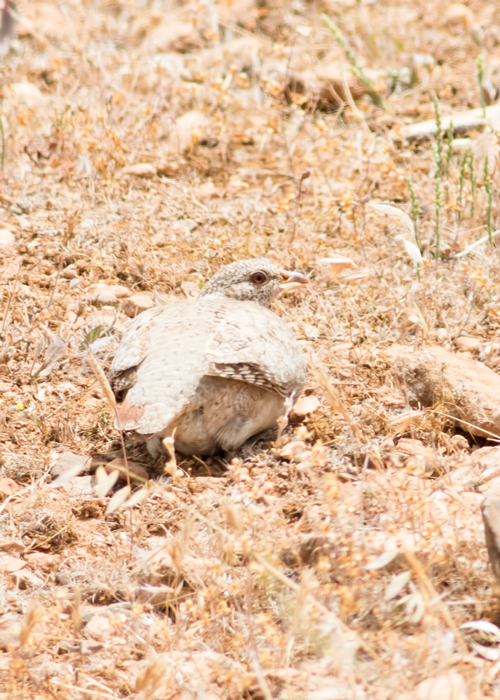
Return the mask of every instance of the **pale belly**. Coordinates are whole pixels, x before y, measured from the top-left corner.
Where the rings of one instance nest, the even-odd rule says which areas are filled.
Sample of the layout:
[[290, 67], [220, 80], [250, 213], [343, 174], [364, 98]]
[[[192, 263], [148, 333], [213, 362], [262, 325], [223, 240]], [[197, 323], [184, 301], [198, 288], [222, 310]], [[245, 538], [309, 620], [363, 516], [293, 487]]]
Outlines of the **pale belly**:
[[233, 450], [239, 447], [251, 437], [263, 431], [276, 426], [278, 418], [285, 413], [285, 399], [277, 394], [257, 386], [231, 379], [205, 376], [201, 380], [196, 393], [196, 399], [182, 415], [162, 432], [161, 437], [174, 435], [175, 447], [178, 452], [185, 455], [210, 455], [220, 449]]

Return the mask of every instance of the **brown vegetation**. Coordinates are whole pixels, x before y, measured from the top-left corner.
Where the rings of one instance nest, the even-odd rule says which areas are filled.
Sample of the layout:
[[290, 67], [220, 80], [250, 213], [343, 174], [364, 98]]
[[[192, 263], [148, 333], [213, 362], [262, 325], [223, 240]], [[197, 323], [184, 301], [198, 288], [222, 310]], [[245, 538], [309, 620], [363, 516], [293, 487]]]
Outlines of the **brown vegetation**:
[[[107, 698], [269, 698], [324, 700], [359, 698], [474, 698], [499, 696], [498, 630], [459, 626], [482, 619], [494, 623], [497, 614], [480, 510], [483, 491], [495, 481], [473, 450], [489, 443], [454, 425], [448, 400], [421, 407], [390, 370], [395, 356], [434, 344], [479, 361], [497, 373], [500, 362], [500, 265], [494, 237], [498, 215], [498, 150], [496, 132], [483, 124], [453, 140], [451, 127], [428, 140], [404, 141], [405, 125], [476, 108], [495, 99], [500, 59], [499, 3], [341, 2], [194, 1], [185, 3], [72, 0], [60, 4], [19, 1], [17, 31], [2, 65], [0, 92], [3, 136], [0, 201], [0, 698], [54, 699]], [[302, 343], [311, 367], [305, 394], [320, 400], [302, 403], [277, 442], [257, 442], [220, 458], [152, 464], [141, 444], [127, 441], [125, 454], [132, 465], [130, 487], [147, 489], [142, 502], [109, 506], [110, 467], [127, 479], [120, 438], [113, 428], [113, 410], [87, 359], [89, 344], [105, 370], [128, 317], [151, 305], [192, 297], [222, 263], [262, 254], [309, 275], [312, 284], [277, 301], [276, 307]], [[400, 219], [367, 206], [369, 201], [391, 203], [418, 221], [415, 240]], [[49, 485], [63, 467], [76, 474], [57, 489]], [[475, 241], [488, 234], [492, 239], [460, 256]], [[327, 29], [321, 11], [337, 23]]]

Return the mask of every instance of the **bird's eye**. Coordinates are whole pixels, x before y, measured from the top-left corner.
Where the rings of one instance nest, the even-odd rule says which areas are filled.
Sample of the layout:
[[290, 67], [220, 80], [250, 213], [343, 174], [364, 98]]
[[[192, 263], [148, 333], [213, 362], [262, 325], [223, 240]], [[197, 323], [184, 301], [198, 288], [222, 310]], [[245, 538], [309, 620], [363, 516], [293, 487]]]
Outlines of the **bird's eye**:
[[261, 271], [260, 271], [253, 273], [250, 277], [251, 282], [255, 284], [259, 285], [263, 284], [268, 281], [268, 276], [265, 272]]

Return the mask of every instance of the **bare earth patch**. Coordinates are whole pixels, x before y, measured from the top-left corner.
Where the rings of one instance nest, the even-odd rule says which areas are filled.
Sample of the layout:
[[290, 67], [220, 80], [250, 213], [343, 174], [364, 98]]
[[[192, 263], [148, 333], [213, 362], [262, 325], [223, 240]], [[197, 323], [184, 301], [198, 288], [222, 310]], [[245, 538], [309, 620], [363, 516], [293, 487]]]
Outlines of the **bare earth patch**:
[[[0, 699], [75, 700], [96, 698], [346, 700], [413, 698], [448, 700], [500, 695], [500, 639], [497, 590], [488, 562], [481, 502], [491, 486], [485, 514], [492, 557], [498, 550], [495, 512], [500, 470], [497, 382], [500, 363], [500, 290], [497, 127], [500, 48], [498, 3], [350, 2], [168, 2], [69, 0], [62, 4], [21, 0], [16, 11], [5, 2], [1, 31], [0, 322]], [[303, 346], [310, 367], [305, 391], [282, 434], [207, 460], [151, 459], [142, 443], [125, 438], [127, 465], [111, 407], [87, 357], [89, 347], [105, 371], [128, 321], [145, 309], [195, 297], [203, 283], [224, 263], [261, 254], [308, 275], [310, 284], [279, 299], [274, 306]], [[368, 202], [398, 207], [387, 213]], [[13, 34], [5, 17], [17, 14]]]

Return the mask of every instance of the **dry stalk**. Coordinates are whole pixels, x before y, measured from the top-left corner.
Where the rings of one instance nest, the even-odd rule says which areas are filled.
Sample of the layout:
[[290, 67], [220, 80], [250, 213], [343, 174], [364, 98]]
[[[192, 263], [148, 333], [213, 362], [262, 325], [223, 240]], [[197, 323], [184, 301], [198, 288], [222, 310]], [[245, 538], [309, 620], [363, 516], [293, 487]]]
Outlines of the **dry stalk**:
[[352, 420], [341, 397], [334, 388], [323, 366], [319, 365], [314, 366], [310, 364], [310, 370], [315, 378], [318, 382], [323, 390], [325, 397], [330, 405], [336, 412], [340, 413], [349, 425], [355, 434], [357, 438], [365, 442], [367, 441], [360, 428], [359, 424]]
[[464, 655], [468, 654], [467, 646], [462, 635], [453, 620], [446, 605], [441, 599], [439, 595], [435, 589], [421, 564], [415, 555], [410, 550], [404, 550], [405, 556], [409, 564], [414, 571], [423, 589], [427, 594], [431, 601], [436, 604], [445, 623], [453, 633]]
[[123, 433], [120, 425], [116, 401], [115, 397], [109, 382], [103, 370], [94, 354], [89, 349], [87, 352], [87, 358], [92, 369], [101, 387], [111, 409], [114, 413], [120, 435], [127, 478], [127, 485], [130, 489], [130, 470], [129, 470]]
[[42, 620], [45, 615], [45, 610], [40, 604], [33, 603], [24, 616], [19, 637], [20, 647], [26, 645], [36, 625]]

